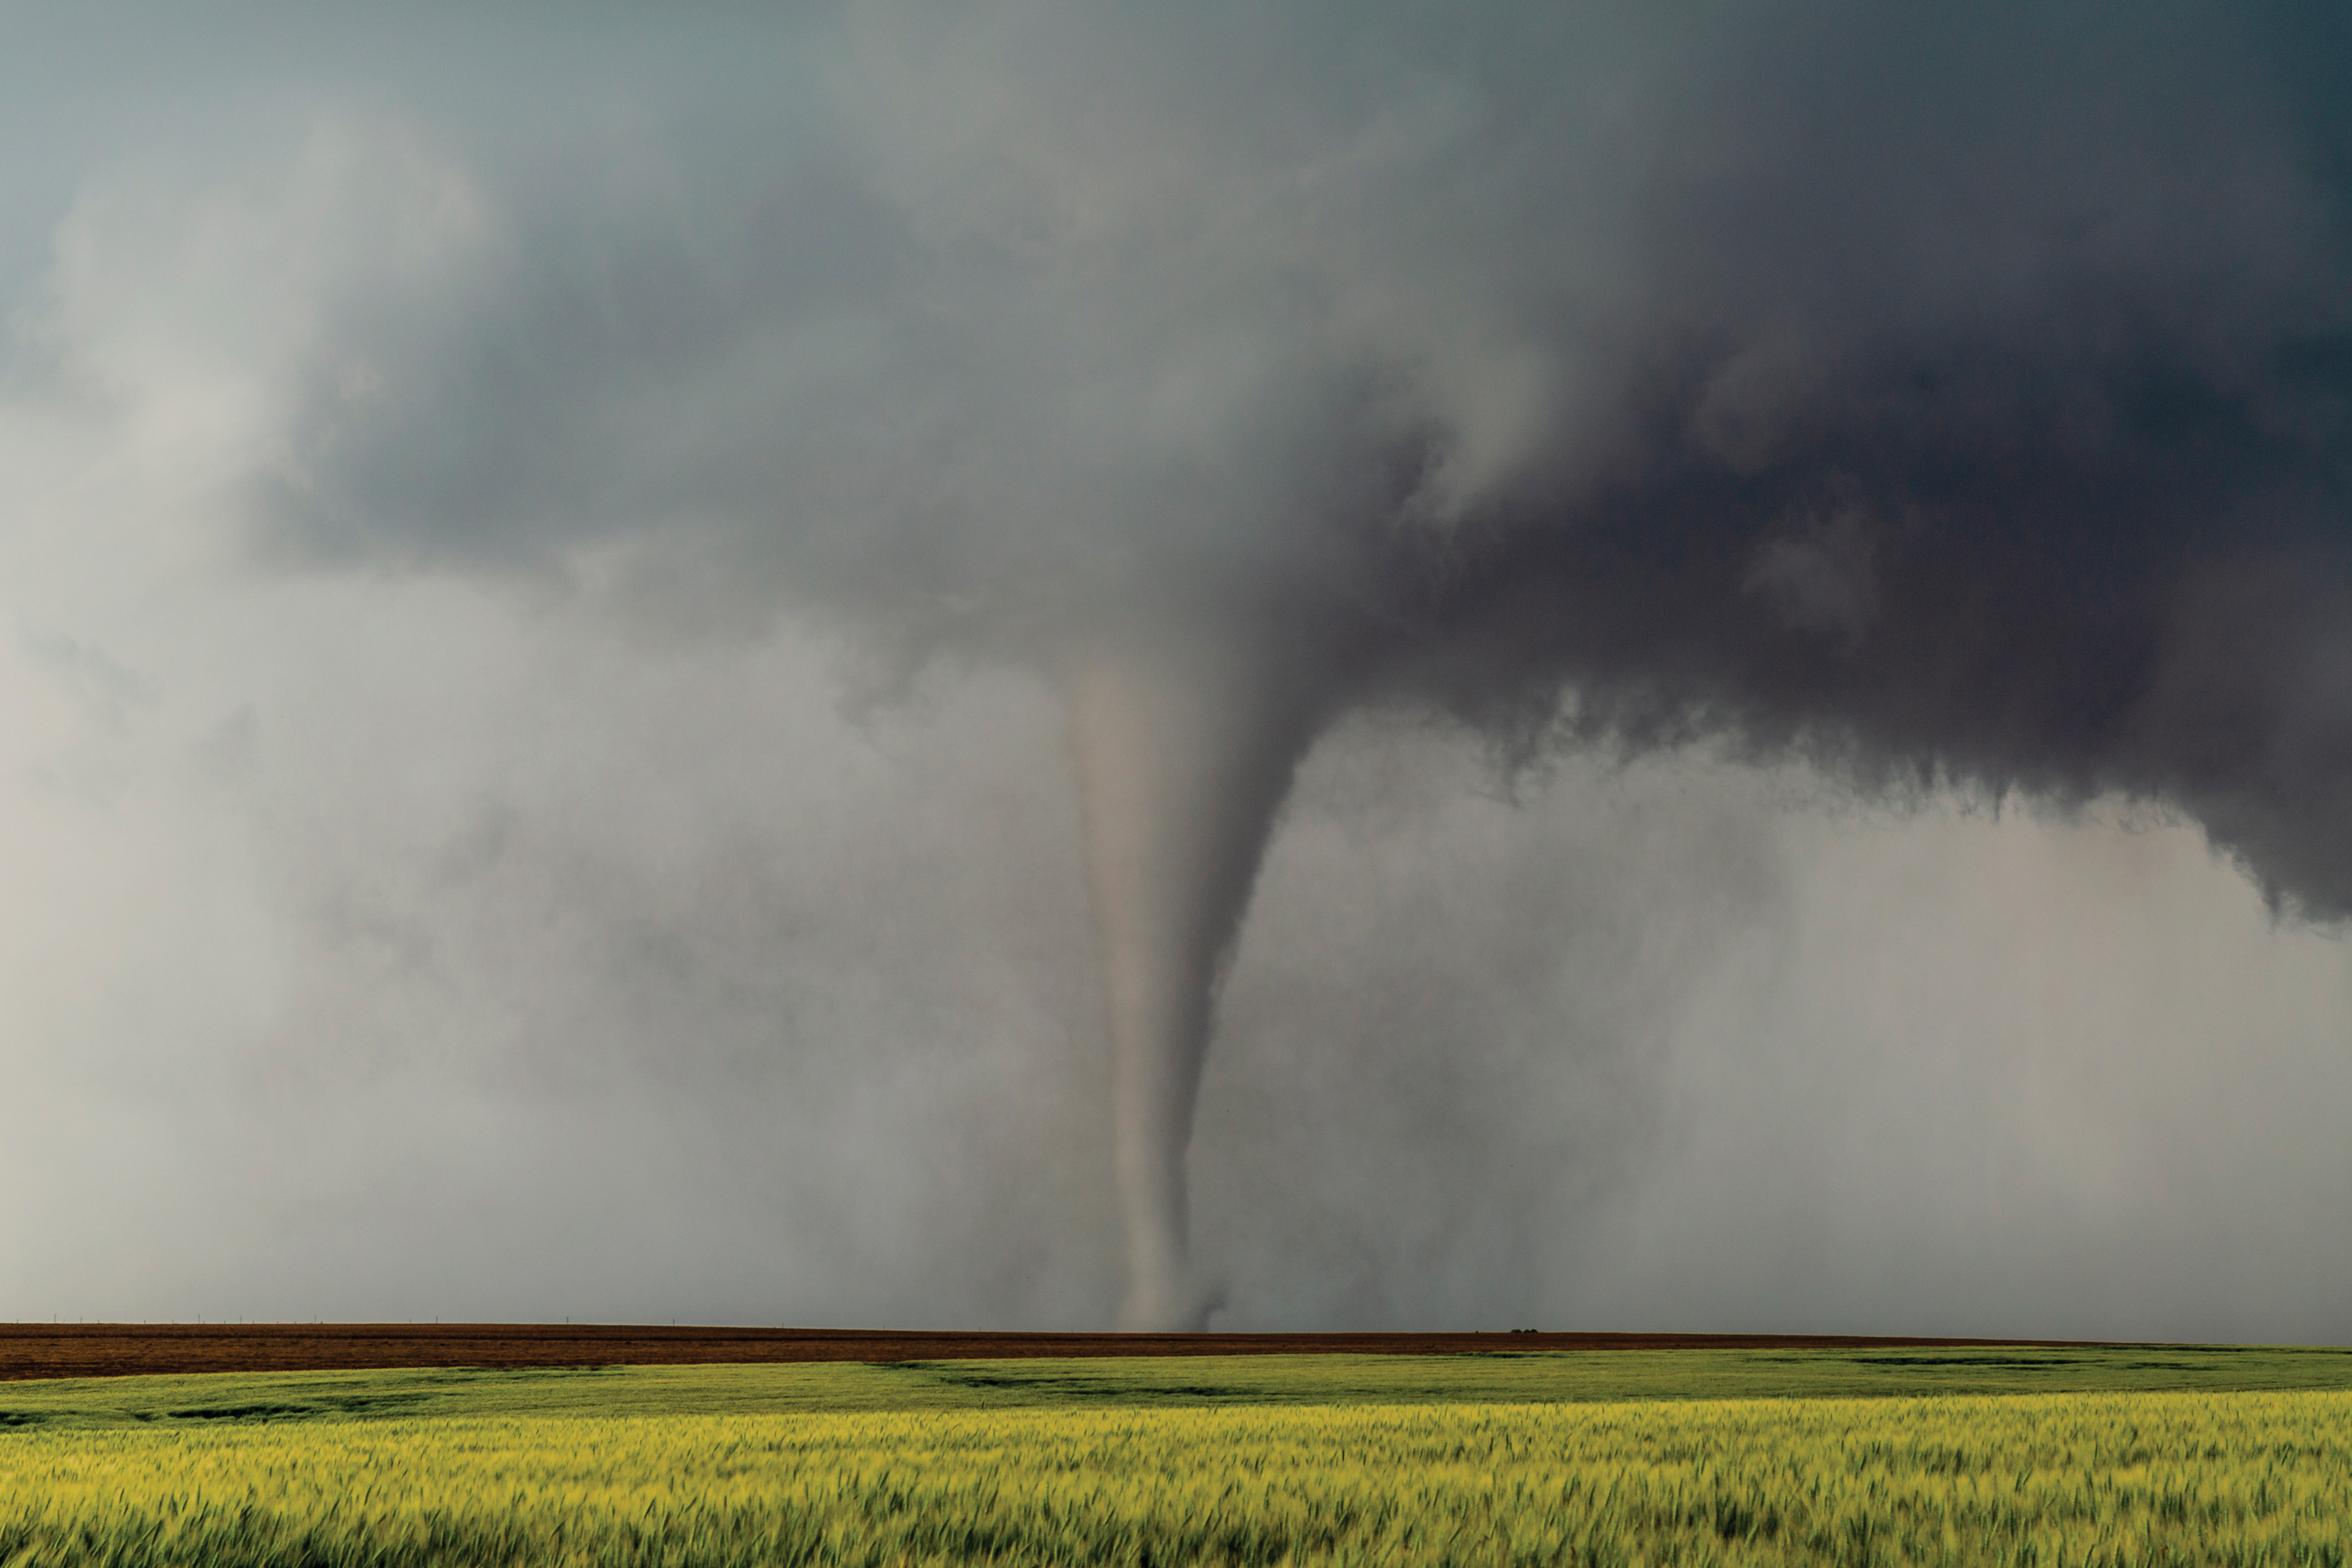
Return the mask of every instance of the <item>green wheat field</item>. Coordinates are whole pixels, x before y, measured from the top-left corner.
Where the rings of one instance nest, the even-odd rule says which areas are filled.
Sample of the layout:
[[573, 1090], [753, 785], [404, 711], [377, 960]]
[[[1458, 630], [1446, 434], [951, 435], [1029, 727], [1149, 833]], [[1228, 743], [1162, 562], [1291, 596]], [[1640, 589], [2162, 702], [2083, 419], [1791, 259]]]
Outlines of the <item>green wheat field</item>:
[[1697, 1563], [2343, 1564], [2352, 1562], [2352, 1352], [2209, 1347], [1610, 1352], [1421, 1358], [1339, 1356], [608, 1369], [581, 1372], [421, 1371], [0, 1383], [0, 1564], [153, 1565], [667, 1564]]

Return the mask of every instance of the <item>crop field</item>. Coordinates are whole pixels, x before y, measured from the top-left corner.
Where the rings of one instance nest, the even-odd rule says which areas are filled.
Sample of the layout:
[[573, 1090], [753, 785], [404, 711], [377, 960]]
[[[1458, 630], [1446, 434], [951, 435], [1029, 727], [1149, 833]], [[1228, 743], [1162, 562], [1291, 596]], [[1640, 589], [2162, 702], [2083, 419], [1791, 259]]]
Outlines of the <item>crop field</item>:
[[180, 1564], [1322, 1563], [2345, 1563], [2352, 1561], [2352, 1353], [2170, 1347], [1933, 1351], [1675, 1352], [1451, 1357], [1349, 1356], [860, 1363], [514, 1372], [413, 1371], [36, 1381], [0, 1385], [0, 1564]]

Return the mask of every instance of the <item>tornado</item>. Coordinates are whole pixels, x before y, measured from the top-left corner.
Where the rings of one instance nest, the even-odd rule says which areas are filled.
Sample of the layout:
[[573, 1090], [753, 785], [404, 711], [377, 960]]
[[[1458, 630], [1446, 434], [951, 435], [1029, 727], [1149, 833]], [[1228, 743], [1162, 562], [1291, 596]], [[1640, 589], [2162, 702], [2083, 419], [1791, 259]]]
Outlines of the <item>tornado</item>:
[[1199, 1331], [1219, 1301], [1216, 1285], [1199, 1274], [1190, 1257], [1186, 1156], [1219, 994], [1267, 840], [1325, 705], [1299, 649], [1267, 627], [1212, 624], [1155, 627], [1095, 647], [1065, 666], [1060, 681], [1084, 819], [1087, 875], [1108, 1014], [1118, 1193], [1126, 1233], [1126, 1291], [1118, 1326], [1130, 1331]]

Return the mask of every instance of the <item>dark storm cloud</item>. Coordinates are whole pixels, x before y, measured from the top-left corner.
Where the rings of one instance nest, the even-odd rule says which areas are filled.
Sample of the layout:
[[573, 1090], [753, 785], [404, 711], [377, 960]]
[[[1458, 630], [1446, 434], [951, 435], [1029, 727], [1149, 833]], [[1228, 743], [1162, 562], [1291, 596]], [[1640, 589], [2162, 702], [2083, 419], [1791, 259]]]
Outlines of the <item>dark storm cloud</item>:
[[1797, 749], [1871, 780], [1950, 781], [2083, 797], [2115, 789], [2184, 804], [2275, 893], [2331, 916], [2352, 906], [2352, 847], [2336, 809], [2351, 753], [2345, 455], [2352, 382], [2340, 121], [2315, 62], [2343, 58], [2342, 28], [2291, 7], [1486, 7], [1470, 21], [1414, 11], [883, 6], [803, 16], [767, 43], [794, 66], [780, 102], [648, 68], [625, 108], [526, 90], [576, 135], [523, 134], [477, 103], [437, 132], [487, 214], [481, 232], [433, 270], [332, 279], [325, 327], [299, 358], [283, 458], [258, 479], [271, 550], [310, 559], [542, 569], [601, 548], [631, 592], [694, 617], [809, 608], [915, 650], [961, 644], [1038, 659], [1148, 601], [1216, 619], [1238, 603], [1328, 626], [1364, 687], [1430, 700], [1527, 743], [1557, 732], [1645, 743], [1727, 731], [1760, 753]]

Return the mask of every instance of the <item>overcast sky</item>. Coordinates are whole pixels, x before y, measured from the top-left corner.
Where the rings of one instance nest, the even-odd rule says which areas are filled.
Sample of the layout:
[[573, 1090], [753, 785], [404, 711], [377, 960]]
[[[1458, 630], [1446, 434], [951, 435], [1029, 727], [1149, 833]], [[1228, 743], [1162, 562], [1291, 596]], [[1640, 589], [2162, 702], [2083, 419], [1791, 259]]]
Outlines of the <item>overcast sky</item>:
[[2333, 917], [2352, 905], [2352, 583], [2344, 516], [2352, 366], [2338, 25], [2316, 8], [1780, 5], [1434, 7], [885, 3], [754, 15], [721, 8], [253, 7], [0, 12], [0, 1315], [109, 1318], [551, 1319], [1062, 1328], [1107, 1324], [1120, 1294], [1103, 1013], [1056, 663], [1135, 616], [1274, 613], [1315, 629], [1329, 711], [1272, 838], [1225, 989], [1193, 1144], [1194, 1244], [1235, 1328], [1639, 1328], [2341, 1342], [2352, 1335], [2352, 953]]

